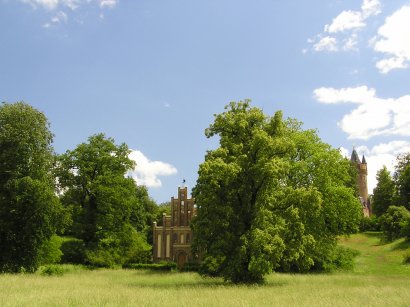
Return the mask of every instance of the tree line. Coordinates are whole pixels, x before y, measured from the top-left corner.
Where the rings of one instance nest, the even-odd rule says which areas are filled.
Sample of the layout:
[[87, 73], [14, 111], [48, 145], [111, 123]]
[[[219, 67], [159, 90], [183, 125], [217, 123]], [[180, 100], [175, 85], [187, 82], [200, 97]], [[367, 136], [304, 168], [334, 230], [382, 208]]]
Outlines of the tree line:
[[95, 266], [113, 266], [133, 262], [144, 262], [150, 259], [150, 228], [160, 210], [156, 204], [148, 195], [147, 189], [143, 186], [138, 186], [134, 180], [125, 176], [128, 170], [135, 166], [134, 162], [128, 158], [130, 151], [126, 144], [116, 145], [113, 139], [101, 134], [90, 136], [87, 141], [60, 155], [55, 154], [52, 147], [53, 135], [50, 131], [50, 125], [45, 115], [26, 103], [19, 102], [14, 104], [3, 103], [0, 108], [0, 272], [33, 272], [42, 264], [59, 261], [62, 257], [68, 262], [88, 264]]
[[376, 176], [377, 180], [377, 184], [374, 190], [372, 200], [372, 206], [374, 215], [372, 219], [367, 222], [367, 228], [378, 230], [382, 230], [387, 241], [391, 241], [401, 237], [406, 237], [410, 239], [410, 153], [405, 153], [397, 156], [394, 170], [392, 175], [388, 170], [386, 166], [379, 170]]

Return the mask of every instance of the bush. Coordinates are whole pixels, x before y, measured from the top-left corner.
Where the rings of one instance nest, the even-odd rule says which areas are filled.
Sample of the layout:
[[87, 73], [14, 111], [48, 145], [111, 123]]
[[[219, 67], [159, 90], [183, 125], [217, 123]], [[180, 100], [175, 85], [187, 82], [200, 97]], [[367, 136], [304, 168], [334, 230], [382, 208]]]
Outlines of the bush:
[[408, 235], [406, 232], [408, 231], [410, 222], [410, 212], [404, 207], [390, 206], [387, 210], [387, 212], [380, 217], [380, 221], [381, 229], [383, 232], [384, 236], [387, 241], [392, 241], [399, 238], [404, 237]]
[[375, 216], [371, 216], [370, 218], [368, 217], [363, 217], [362, 222], [361, 220], [360, 230], [361, 232], [370, 231], [380, 231], [380, 224], [379, 219]]
[[177, 269], [177, 264], [174, 262], [161, 262], [157, 263], [150, 264], [144, 263], [137, 263], [127, 264], [123, 266], [123, 268], [139, 270], [145, 270], [164, 271], [173, 271]]
[[39, 261], [40, 265], [52, 264], [60, 262], [60, 261], [62, 254], [60, 248], [62, 244], [62, 238], [56, 235], [55, 235], [50, 238], [50, 240], [44, 242], [39, 252]]
[[47, 265], [40, 268], [40, 273], [41, 275], [50, 276], [59, 276], [63, 275], [64, 271], [62, 267], [58, 265]]
[[194, 262], [190, 261], [184, 264], [181, 270], [181, 271], [188, 272], [199, 272], [200, 268], [200, 264], [198, 262]]
[[64, 238], [64, 241], [61, 246], [62, 255], [61, 259], [61, 263], [83, 264], [85, 261], [85, 245], [83, 241], [79, 239], [73, 238]]
[[352, 270], [354, 267], [354, 258], [359, 255], [359, 251], [351, 249], [346, 247], [340, 246], [336, 246], [327, 256], [326, 258], [322, 258], [320, 263], [316, 262], [312, 270], [318, 271], [331, 272], [337, 270]]

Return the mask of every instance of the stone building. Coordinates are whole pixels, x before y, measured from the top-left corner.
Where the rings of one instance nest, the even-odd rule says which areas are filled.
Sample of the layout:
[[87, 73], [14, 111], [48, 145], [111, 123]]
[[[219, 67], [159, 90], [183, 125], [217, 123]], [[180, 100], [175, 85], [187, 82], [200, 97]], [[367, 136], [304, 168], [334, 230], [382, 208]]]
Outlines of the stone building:
[[354, 148], [351, 157], [351, 162], [356, 165], [358, 171], [357, 186], [358, 184], [359, 194], [360, 200], [363, 207], [363, 212], [364, 216], [369, 217], [371, 214], [371, 206], [369, 197], [368, 193], [367, 178], [368, 171], [367, 173], [367, 163], [364, 154], [361, 161], [355, 149]]
[[154, 262], [165, 261], [175, 261], [180, 269], [183, 266], [185, 262], [194, 260], [193, 259], [191, 251], [192, 233], [190, 226], [191, 219], [196, 213], [195, 199], [191, 198], [188, 198], [187, 187], [178, 187], [178, 198], [171, 197], [171, 216], [167, 216], [164, 212], [162, 219], [162, 225], [158, 226], [156, 222], [153, 223], [153, 258]]

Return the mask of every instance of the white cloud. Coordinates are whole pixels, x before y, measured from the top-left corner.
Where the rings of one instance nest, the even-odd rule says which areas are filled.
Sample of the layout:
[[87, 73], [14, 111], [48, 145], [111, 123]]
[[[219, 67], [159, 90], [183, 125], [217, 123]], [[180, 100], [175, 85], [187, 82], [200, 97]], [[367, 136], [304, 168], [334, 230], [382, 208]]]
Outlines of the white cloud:
[[51, 22], [56, 23], [66, 22], [65, 23], [69, 20], [68, 19], [67, 14], [61, 11], [59, 11], [55, 16], [51, 18]]
[[337, 17], [333, 19], [332, 23], [329, 25], [325, 25], [325, 32], [333, 33], [342, 32], [348, 30], [354, 29], [361, 28], [365, 27], [364, 19], [361, 12], [356, 11], [352, 11], [348, 10], [350, 11], [344, 11], [337, 16]]
[[372, 40], [372, 44], [375, 51], [386, 54], [387, 58], [381, 60], [376, 63], [376, 66], [381, 73], [386, 73], [394, 69], [403, 68], [407, 68], [410, 61], [410, 6], [408, 5], [402, 7], [390, 16], [386, 18], [385, 22], [378, 30], [378, 36]]
[[[335, 17], [330, 24], [326, 24], [324, 27], [324, 32], [317, 35], [315, 39], [308, 40], [308, 43], [313, 44], [313, 50], [317, 52], [322, 51], [358, 51], [357, 47], [359, 40], [357, 33], [362, 29], [366, 27], [366, 21], [369, 17], [377, 15], [381, 12], [381, 5], [379, 0], [363, 0], [360, 10], [345, 10]], [[328, 39], [332, 37], [332, 41]], [[325, 35], [330, 34], [331, 36]]]
[[365, 146], [361, 146], [356, 149], [359, 154], [362, 155], [364, 154], [367, 162], [368, 170], [368, 187], [369, 193], [373, 193], [373, 189], [376, 187], [377, 183], [376, 177], [377, 171], [381, 169], [385, 165], [390, 172], [394, 172], [394, 167], [397, 155], [404, 153], [410, 152], [410, 141], [400, 141], [396, 140], [388, 143], [382, 143], [375, 146], [373, 148], [369, 148]]
[[315, 44], [314, 43], [313, 49], [316, 51], [336, 51], [338, 50], [336, 38], [328, 36], [321, 38], [320, 41]]
[[131, 176], [136, 180], [139, 185], [144, 185], [148, 187], [162, 187], [162, 182], [158, 177], [164, 176], [168, 176], [173, 175], [177, 173], [177, 169], [173, 166], [167, 163], [159, 161], [152, 161], [147, 158], [143, 153], [137, 150], [132, 150], [129, 156], [130, 159], [135, 161], [137, 165], [135, 169], [131, 171], [127, 174]]
[[406, 95], [398, 98], [380, 98], [376, 96], [376, 90], [365, 86], [360, 86], [353, 88], [343, 88], [339, 89], [322, 87], [314, 90], [314, 98], [321, 103], [330, 104], [352, 103], [358, 105], [350, 113], [346, 114], [338, 124], [343, 131], [348, 134], [349, 139], [368, 139], [375, 136], [386, 135], [410, 136], [410, 95]]

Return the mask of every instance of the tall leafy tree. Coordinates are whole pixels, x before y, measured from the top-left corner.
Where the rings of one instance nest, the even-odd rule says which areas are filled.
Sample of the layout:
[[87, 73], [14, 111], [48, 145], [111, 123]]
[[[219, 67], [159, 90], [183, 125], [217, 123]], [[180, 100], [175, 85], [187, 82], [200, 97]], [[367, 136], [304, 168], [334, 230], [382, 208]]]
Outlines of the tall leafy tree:
[[49, 129], [49, 124], [44, 114], [29, 105], [22, 102], [12, 104], [4, 103], [0, 106], [0, 247], [0, 271], [17, 272], [23, 270], [33, 272], [40, 264], [40, 255], [43, 248], [55, 232], [59, 223], [59, 217], [61, 210], [58, 199], [54, 194], [54, 181], [51, 171], [53, 164], [52, 134]]
[[125, 177], [127, 171], [135, 166], [133, 161], [128, 158], [129, 150], [126, 144], [115, 145], [113, 138], [106, 138], [102, 133], [90, 137], [87, 143], [82, 143], [75, 149], [67, 152], [59, 157], [57, 171], [63, 204], [67, 207], [71, 207], [73, 212], [73, 222], [72, 233], [85, 242], [87, 249], [88, 261], [96, 265], [111, 266], [133, 260], [139, 252], [150, 250], [141, 231], [145, 228], [146, 210], [137, 197], [138, 192], [134, 179]]
[[392, 177], [390, 173], [384, 165], [383, 168], [378, 171], [376, 176], [377, 180], [377, 185], [373, 192], [373, 213], [378, 217], [385, 213], [389, 207], [389, 206], [393, 205], [395, 192], [395, 185]]
[[402, 154], [397, 157], [395, 173], [394, 175], [394, 179], [396, 186], [398, 199], [398, 203], [406, 208], [410, 211], [410, 153]]
[[260, 109], [250, 107], [250, 102], [246, 100], [238, 103], [233, 102], [228, 105], [225, 112], [215, 116], [215, 122], [205, 131], [206, 137], [219, 136], [219, 148], [207, 152], [205, 160], [200, 166], [198, 180], [193, 192], [198, 206], [198, 214], [192, 225], [194, 233], [193, 251], [203, 255], [202, 272], [208, 275], [221, 276], [236, 283], [262, 281], [264, 275], [275, 269], [305, 271], [315, 266], [319, 268], [329, 260], [336, 245], [336, 236], [356, 231], [361, 215], [360, 205], [352, 189], [347, 187], [351, 180], [350, 163], [341, 156], [339, 152], [321, 141], [314, 130], [301, 130], [301, 123], [293, 119], [283, 120], [281, 112], [276, 112], [273, 117], [266, 116]]

